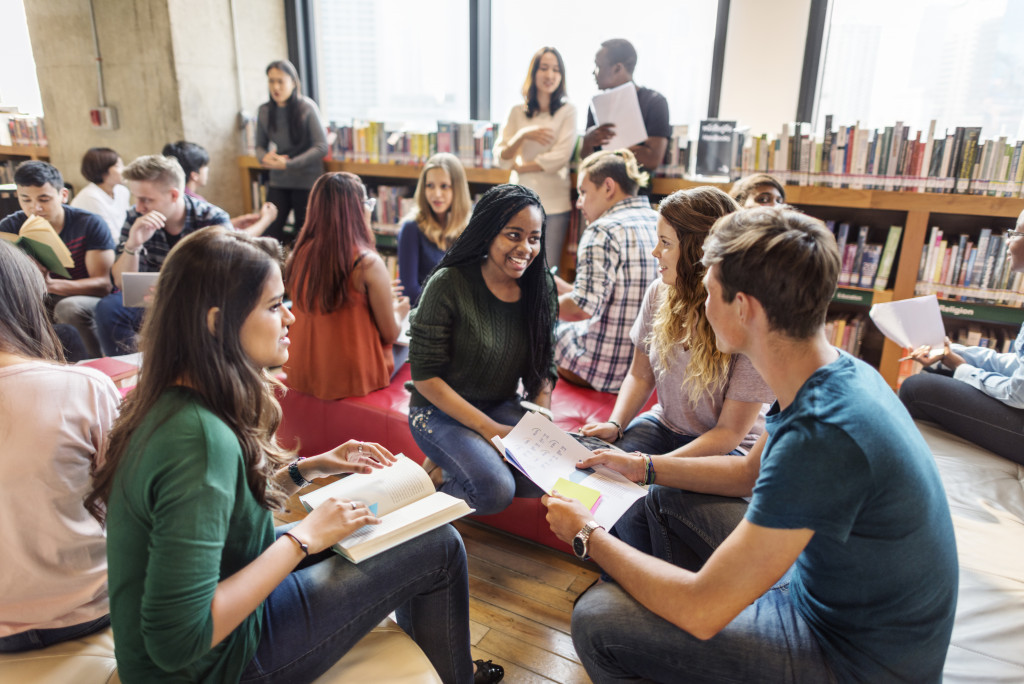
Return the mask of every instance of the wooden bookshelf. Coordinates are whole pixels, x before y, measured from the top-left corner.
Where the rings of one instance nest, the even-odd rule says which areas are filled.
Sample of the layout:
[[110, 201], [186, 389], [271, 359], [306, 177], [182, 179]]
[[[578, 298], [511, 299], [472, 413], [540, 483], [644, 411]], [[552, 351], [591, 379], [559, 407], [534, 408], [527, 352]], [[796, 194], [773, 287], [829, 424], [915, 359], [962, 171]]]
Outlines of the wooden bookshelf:
[[48, 147], [29, 145], [14, 145], [6, 146], [0, 145], [0, 157], [14, 157], [35, 160], [49, 160], [50, 156]]
[[[899, 212], [905, 215], [899, 260], [893, 267], [895, 274], [892, 290], [879, 291], [845, 287], [838, 292], [834, 302], [867, 307], [874, 303], [913, 298], [921, 255], [935, 214], [948, 214], [980, 217], [1015, 218], [1024, 210], [1024, 198], [1006, 198], [972, 195], [863, 190], [809, 186], [786, 186], [787, 201], [814, 213], [814, 207], [830, 207], [844, 209]], [[347, 171], [373, 179], [413, 181], [419, 177], [420, 166], [328, 161], [325, 168], [330, 171]], [[974, 314], [943, 313], [951, 317], [972, 319], [1009, 325], [1024, 319], [1024, 309], [997, 305], [957, 302], [942, 302], [946, 307], [972, 308]], [[681, 190], [711, 184], [728, 192], [731, 184], [707, 183], [685, 179], [657, 177], [652, 182], [652, 195], [663, 196]], [[901, 351], [894, 343], [885, 340], [879, 370], [890, 385], [895, 389]], [[239, 159], [244, 200], [247, 211], [252, 209], [251, 183], [260, 166], [255, 157], [247, 156]], [[508, 181], [509, 174], [506, 170], [466, 168], [469, 183], [484, 184], [500, 184]]]

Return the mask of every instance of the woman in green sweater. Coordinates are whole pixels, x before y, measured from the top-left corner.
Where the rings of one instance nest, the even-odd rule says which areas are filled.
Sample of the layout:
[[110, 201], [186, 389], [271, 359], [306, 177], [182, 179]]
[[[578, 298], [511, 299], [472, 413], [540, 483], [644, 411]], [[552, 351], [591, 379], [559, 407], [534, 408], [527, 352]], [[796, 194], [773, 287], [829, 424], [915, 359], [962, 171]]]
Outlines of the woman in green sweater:
[[478, 202], [466, 229], [442, 259], [427, 282], [411, 321], [410, 361], [413, 385], [409, 416], [412, 435], [429, 460], [424, 464], [442, 491], [465, 500], [481, 515], [502, 512], [516, 496], [542, 496], [542, 491], [507, 464], [489, 441], [495, 434], [504, 438], [525, 412], [517, 389], [521, 381], [528, 400], [547, 409], [557, 372], [553, 361], [552, 336], [557, 304], [553, 280], [547, 270], [543, 236], [545, 215], [538, 196], [532, 190], [516, 185], [500, 185], [486, 192]]
[[281, 365], [288, 357], [288, 327], [295, 319], [285, 306], [278, 243], [212, 227], [184, 238], [168, 256], [141, 337], [145, 363], [136, 388], [127, 397], [86, 506], [107, 523], [110, 600], [120, 678], [125, 682], [309, 682], [331, 667], [343, 654], [394, 609], [403, 628], [420, 644], [444, 682], [468, 682], [474, 679], [469, 646], [467, 565], [460, 536], [448, 525], [355, 566], [332, 552], [329, 546], [364, 526], [380, 522], [363, 502], [332, 499], [294, 526], [274, 529], [271, 512], [309, 480], [335, 473], [362, 472], [389, 466], [395, 458], [378, 444], [350, 441], [329, 452], [295, 462], [274, 438], [282, 415], [267, 368]]

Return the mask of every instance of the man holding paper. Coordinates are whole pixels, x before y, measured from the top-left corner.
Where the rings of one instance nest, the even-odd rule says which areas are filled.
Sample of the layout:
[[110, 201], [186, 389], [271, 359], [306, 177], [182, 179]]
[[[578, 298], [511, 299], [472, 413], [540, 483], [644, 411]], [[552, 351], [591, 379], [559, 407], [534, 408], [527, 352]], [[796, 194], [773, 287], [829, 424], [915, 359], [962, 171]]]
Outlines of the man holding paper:
[[581, 660], [595, 683], [638, 679], [657, 681], [940, 681], [954, 619], [958, 570], [952, 523], [945, 494], [929, 449], [899, 401], [874, 369], [830, 345], [824, 333], [825, 314], [836, 286], [840, 264], [835, 239], [821, 221], [785, 208], [762, 208], [733, 213], [718, 220], [704, 246], [708, 315], [720, 350], [746, 355], [779, 399], [767, 417], [767, 431], [748, 455], [677, 459], [608, 450], [578, 464], [583, 468], [602, 462], [629, 477], [652, 484], [634, 530], [647, 525], [649, 538], [634, 540], [652, 551], [653, 558], [596, 526], [581, 504], [556, 496], [546, 498], [549, 524], [560, 539], [573, 542], [577, 555], [590, 556], [615, 580], [594, 587], [579, 599], [573, 614], [572, 636]]
[[[616, 97], [611, 103], [608, 114], [618, 120], [605, 121], [601, 115], [601, 95], [596, 96], [588, 114], [587, 129], [582, 142], [581, 158], [585, 158], [593, 152], [603, 148], [614, 149], [629, 147], [642, 167], [653, 175], [663, 160], [671, 133], [668, 104], [664, 96], [649, 88], [637, 86], [633, 83], [633, 72], [636, 66], [637, 56], [635, 49], [629, 41], [617, 38], [604, 41], [595, 57], [594, 77], [598, 87], [603, 91], [609, 91], [629, 85], [634, 93], [623, 93], [626, 103]], [[616, 140], [626, 131], [620, 129], [635, 130], [637, 123], [646, 129], [639, 139]], [[637, 106], [639, 110], [640, 121], [627, 120]], [[598, 109], [600, 122], [595, 119], [595, 109]]]

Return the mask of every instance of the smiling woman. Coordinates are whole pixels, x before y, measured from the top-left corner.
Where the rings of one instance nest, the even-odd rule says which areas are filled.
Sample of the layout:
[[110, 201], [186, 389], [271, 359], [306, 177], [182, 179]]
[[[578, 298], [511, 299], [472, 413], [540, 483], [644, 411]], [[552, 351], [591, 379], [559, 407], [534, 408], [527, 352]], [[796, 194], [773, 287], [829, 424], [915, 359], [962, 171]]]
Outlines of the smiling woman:
[[[466, 500], [480, 515], [504, 511], [514, 496], [540, 496], [542, 492], [507, 465], [489, 440], [495, 435], [504, 437], [525, 413], [520, 404], [523, 398], [548, 408], [555, 377], [552, 348], [552, 333], [556, 307], [554, 284], [546, 268], [544, 244], [544, 212], [534, 191], [515, 185], [502, 185], [489, 190], [479, 201], [467, 228], [448, 252], [424, 288], [419, 305], [412, 316], [410, 356], [413, 384], [409, 416], [412, 435], [429, 460], [425, 465], [444, 492]], [[517, 394], [520, 381], [527, 396]]]

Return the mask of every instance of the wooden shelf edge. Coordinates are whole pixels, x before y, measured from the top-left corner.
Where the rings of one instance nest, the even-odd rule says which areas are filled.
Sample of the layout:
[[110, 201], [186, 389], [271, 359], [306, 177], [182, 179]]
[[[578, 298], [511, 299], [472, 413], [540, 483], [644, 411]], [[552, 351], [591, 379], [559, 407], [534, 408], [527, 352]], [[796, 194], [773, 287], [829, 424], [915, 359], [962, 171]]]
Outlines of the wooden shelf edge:
[[0, 155], [27, 157], [34, 160], [48, 160], [50, 157], [49, 147], [30, 145], [14, 145], [6, 146], [0, 145]]

